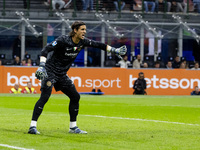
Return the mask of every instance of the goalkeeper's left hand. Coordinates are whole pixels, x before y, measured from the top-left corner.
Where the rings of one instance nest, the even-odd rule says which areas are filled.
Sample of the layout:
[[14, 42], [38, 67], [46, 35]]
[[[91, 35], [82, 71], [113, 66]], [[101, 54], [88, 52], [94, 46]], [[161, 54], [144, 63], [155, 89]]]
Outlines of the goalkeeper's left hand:
[[43, 80], [48, 77], [45, 67], [45, 63], [44, 62], [40, 62], [39, 68], [37, 70], [35, 74], [36, 78], [40, 80]]
[[123, 46], [119, 47], [121, 48], [117, 48], [111, 47], [111, 48], [110, 52], [114, 53], [121, 59], [122, 59], [121, 55], [125, 55], [127, 51], [127, 49], [125, 45]]

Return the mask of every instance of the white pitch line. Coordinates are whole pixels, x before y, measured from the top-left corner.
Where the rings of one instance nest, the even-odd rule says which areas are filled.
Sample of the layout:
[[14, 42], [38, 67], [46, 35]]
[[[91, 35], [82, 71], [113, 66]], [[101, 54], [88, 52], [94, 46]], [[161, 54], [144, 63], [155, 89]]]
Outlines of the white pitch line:
[[161, 123], [176, 124], [183, 125], [196, 126], [200, 126], [199, 124], [192, 124], [188, 123], [174, 122], [165, 121], [155, 120], [142, 119], [138, 118], [130, 118], [116, 117], [103, 116], [93, 115], [81, 115], [84, 116], [92, 117], [103, 118], [117, 119], [126, 120], [132, 120], [141, 121], [152, 122]]
[[0, 144], [0, 147], [5, 147], [13, 149], [22, 150], [33, 150], [35, 149], [30, 149], [19, 147], [9, 145], [5, 144]]

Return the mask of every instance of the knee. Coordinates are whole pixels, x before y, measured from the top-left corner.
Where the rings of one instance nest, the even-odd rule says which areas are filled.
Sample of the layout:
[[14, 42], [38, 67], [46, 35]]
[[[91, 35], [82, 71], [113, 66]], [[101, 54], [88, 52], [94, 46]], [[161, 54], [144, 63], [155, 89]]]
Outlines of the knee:
[[78, 103], [80, 99], [80, 94], [78, 92], [77, 95], [75, 97], [75, 101]]
[[48, 100], [50, 96], [50, 94], [44, 94], [43, 97], [45, 100]]
[[70, 98], [70, 103], [77, 103], [75, 104], [79, 103], [80, 98], [80, 94], [78, 93], [74, 95], [72, 95], [74, 96]]
[[50, 96], [50, 94], [41, 94], [41, 96], [39, 100], [39, 102], [43, 104], [44, 105], [48, 100]]

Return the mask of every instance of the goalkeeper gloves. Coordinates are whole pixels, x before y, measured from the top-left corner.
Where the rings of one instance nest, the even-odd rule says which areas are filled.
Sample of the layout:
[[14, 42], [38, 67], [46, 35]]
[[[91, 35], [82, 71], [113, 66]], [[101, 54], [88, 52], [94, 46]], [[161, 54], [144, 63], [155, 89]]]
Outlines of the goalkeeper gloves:
[[37, 70], [35, 74], [36, 78], [40, 80], [43, 80], [48, 77], [45, 67], [45, 63], [44, 62], [40, 62], [39, 68]]
[[125, 45], [123, 46], [119, 47], [121, 48], [117, 48], [111, 47], [111, 48], [110, 52], [113, 53], [114, 53], [121, 59], [122, 59], [121, 55], [125, 55], [127, 51], [127, 49]]

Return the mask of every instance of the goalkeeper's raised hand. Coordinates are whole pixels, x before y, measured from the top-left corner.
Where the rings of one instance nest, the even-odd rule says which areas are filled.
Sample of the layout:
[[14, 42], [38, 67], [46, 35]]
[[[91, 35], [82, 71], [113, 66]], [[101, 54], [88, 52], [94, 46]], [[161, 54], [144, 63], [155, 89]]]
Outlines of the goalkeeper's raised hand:
[[36, 78], [40, 80], [43, 80], [48, 77], [45, 67], [45, 63], [44, 62], [40, 62], [39, 68], [37, 70], [35, 74]]

